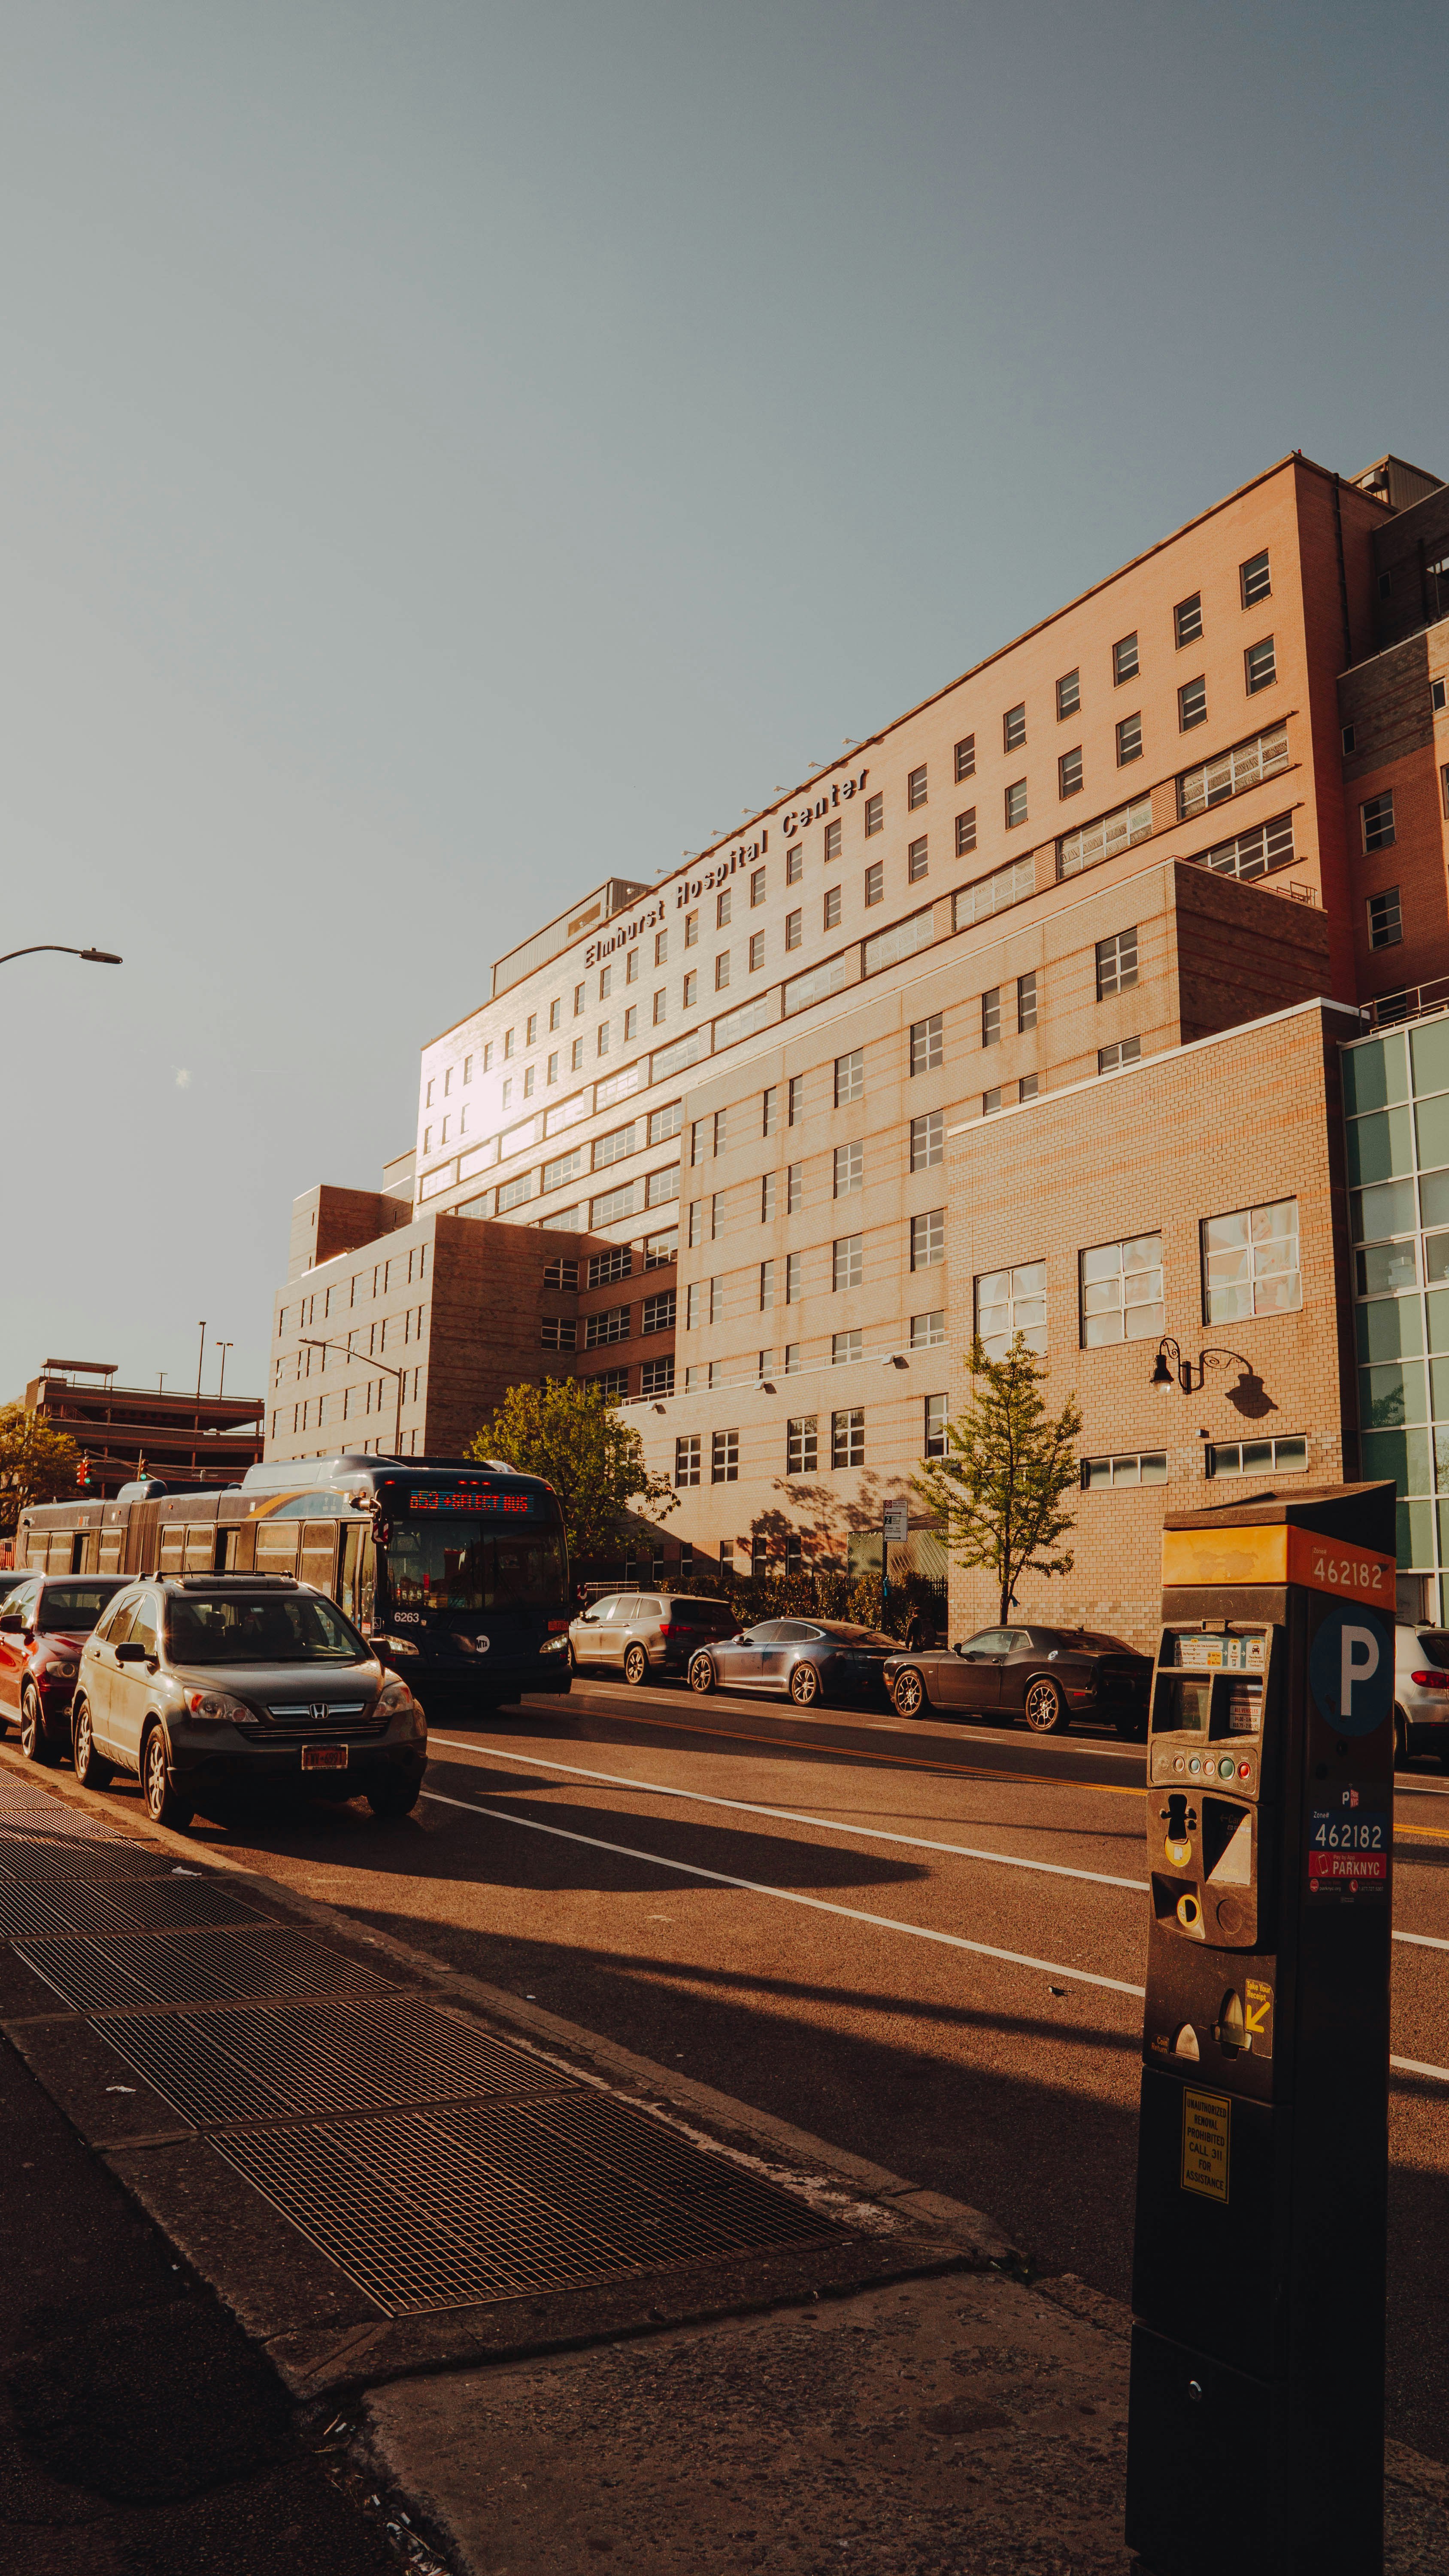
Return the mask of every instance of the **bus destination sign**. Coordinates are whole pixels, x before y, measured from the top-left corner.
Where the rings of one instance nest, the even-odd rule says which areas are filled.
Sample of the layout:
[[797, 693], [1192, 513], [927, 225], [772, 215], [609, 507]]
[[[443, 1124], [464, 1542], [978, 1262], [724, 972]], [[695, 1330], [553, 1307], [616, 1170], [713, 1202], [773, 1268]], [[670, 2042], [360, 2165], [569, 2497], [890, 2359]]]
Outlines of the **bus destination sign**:
[[501, 1492], [464, 1486], [411, 1488], [408, 1493], [405, 1508], [409, 1515], [463, 1515], [485, 1517], [532, 1518], [538, 1515], [539, 1497], [530, 1489]]

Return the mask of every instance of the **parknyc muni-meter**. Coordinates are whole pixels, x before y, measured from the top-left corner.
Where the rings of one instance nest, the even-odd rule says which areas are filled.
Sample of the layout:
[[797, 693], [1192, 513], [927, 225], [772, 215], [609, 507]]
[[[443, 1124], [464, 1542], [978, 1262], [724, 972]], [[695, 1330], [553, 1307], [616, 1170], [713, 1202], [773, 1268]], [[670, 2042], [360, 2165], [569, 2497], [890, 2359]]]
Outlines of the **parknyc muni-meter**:
[[1375, 2576], [1382, 2566], [1384, 2305], [1393, 1760], [1395, 1488], [1380, 1484], [1251, 1495], [1220, 1510], [1168, 1516], [1163, 1535], [1163, 1623], [1153, 1683], [1147, 1767], [1149, 1921], [1134, 2268], [1126, 2539], [1156, 2576]]

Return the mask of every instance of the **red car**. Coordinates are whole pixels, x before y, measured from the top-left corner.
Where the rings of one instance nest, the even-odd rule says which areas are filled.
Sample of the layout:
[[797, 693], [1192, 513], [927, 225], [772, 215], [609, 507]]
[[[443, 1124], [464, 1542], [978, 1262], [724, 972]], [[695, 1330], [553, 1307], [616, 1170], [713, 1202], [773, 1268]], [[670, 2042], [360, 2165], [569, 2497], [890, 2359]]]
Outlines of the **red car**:
[[0, 1735], [18, 1720], [22, 1752], [31, 1760], [52, 1767], [70, 1747], [70, 1710], [81, 1650], [106, 1606], [132, 1577], [30, 1575], [7, 1592], [0, 1604]]

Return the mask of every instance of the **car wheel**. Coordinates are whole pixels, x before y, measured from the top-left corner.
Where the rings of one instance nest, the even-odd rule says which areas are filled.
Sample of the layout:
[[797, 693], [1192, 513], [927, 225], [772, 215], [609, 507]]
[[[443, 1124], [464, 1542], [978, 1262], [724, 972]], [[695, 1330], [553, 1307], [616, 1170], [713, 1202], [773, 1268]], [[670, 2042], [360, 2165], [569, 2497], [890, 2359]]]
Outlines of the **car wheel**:
[[1394, 1711], [1394, 1766], [1396, 1770], [1406, 1767], [1409, 1756], [1409, 1732], [1407, 1719], [1402, 1709], [1396, 1705]]
[[48, 1735], [38, 1693], [32, 1684], [26, 1684], [21, 1703], [19, 1737], [21, 1750], [26, 1759], [44, 1767], [55, 1767], [58, 1755]]
[[91, 1714], [87, 1702], [82, 1699], [76, 1705], [73, 1717], [73, 1760], [76, 1779], [81, 1787], [99, 1792], [108, 1788], [114, 1776], [113, 1766], [96, 1752], [92, 1730]]
[[195, 1810], [176, 1790], [170, 1774], [165, 1736], [160, 1726], [154, 1726], [143, 1747], [141, 1767], [143, 1793], [148, 1814], [154, 1824], [171, 1828], [186, 1827], [191, 1821]]
[[821, 1697], [821, 1683], [818, 1668], [811, 1662], [803, 1659], [792, 1668], [789, 1686], [791, 1699], [798, 1707], [810, 1707]]
[[1067, 1713], [1062, 1693], [1055, 1682], [1040, 1676], [1028, 1688], [1025, 1699], [1024, 1712], [1027, 1727], [1036, 1733], [1047, 1734], [1061, 1731], [1067, 1723]]
[[695, 1655], [690, 1662], [687, 1676], [690, 1689], [700, 1695], [708, 1695], [716, 1686], [717, 1675], [712, 1658], [706, 1651]]
[[379, 1819], [400, 1818], [415, 1809], [421, 1790], [421, 1774], [387, 1774], [368, 1787], [365, 1794], [375, 1817]]
[[897, 1712], [902, 1718], [912, 1718], [919, 1714], [927, 1701], [923, 1677], [913, 1668], [908, 1668], [897, 1675], [892, 1691], [892, 1699]]
[[648, 1661], [646, 1652], [642, 1645], [636, 1642], [629, 1646], [624, 1656], [623, 1673], [625, 1681], [636, 1688], [646, 1680], [648, 1671]]

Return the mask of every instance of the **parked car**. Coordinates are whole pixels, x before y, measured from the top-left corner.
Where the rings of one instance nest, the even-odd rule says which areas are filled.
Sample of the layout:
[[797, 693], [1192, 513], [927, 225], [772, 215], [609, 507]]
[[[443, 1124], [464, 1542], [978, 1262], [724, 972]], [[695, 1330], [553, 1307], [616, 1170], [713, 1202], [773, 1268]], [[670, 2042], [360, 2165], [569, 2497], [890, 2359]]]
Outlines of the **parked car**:
[[624, 1590], [596, 1601], [569, 1625], [569, 1648], [573, 1668], [621, 1672], [625, 1680], [636, 1687], [648, 1678], [684, 1678], [692, 1655], [704, 1641], [736, 1633], [738, 1618], [724, 1600], [704, 1596]]
[[911, 1719], [930, 1708], [954, 1718], [1023, 1718], [1031, 1730], [1045, 1735], [1063, 1730], [1075, 1715], [1110, 1721], [1124, 1738], [1145, 1738], [1153, 1661], [1112, 1636], [1083, 1629], [1000, 1627], [979, 1632], [950, 1649], [909, 1656], [896, 1649], [886, 1667], [886, 1678], [897, 1713]]
[[426, 1765], [426, 1719], [406, 1681], [388, 1671], [330, 1597], [287, 1576], [247, 1575], [161, 1576], [127, 1584], [86, 1643], [75, 1688], [72, 1734], [75, 1775], [87, 1788], [104, 1789], [117, 1770], [139, 1775], [150, 1816], [160, 1825], [184, 1825], [199, 1807], [241, 1789], [298, 1787], [336, 1802], [364, 1794], [378, 1816], [399, 1816], [414, 1807]]
[[896, 1641], [880, 1632], [845, 1622], [797, 1618], [762, 1622], [697, 1649], [689, 1662], [688, 1678], [691, 1689], [704, 1695], [718, 1687], [785, 1694], [803, 1708], [832, 1698], [881, 1696], [886, 1659], [897, 1651]]
[[29, 1578], [29, 1570], [23, 1567], [0, 1568], [0, 1607], [2, 1607], [12, 1591]]
[[71, 1706], [82, 1649], [98, 1618], [127, 1581], [121, 1577], [47, 1576], [23, 1571], [0, 1599], [0, 1735], [18, 1718], [21, 1749], [29, 1760], [52, 1767], [69, 1748]]
[[1397, 1623], [1395, 1637], [1395, 1759], [1401, 1763], [1413, 1751], [1433, 1751], [1449, 1769], [1449, 1633], [1418, 1624]]

